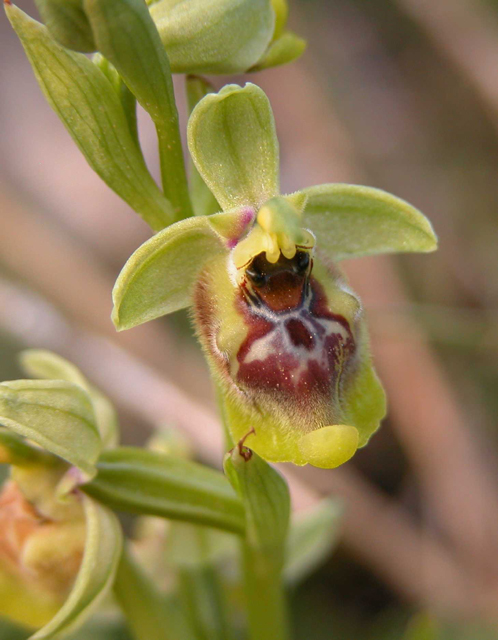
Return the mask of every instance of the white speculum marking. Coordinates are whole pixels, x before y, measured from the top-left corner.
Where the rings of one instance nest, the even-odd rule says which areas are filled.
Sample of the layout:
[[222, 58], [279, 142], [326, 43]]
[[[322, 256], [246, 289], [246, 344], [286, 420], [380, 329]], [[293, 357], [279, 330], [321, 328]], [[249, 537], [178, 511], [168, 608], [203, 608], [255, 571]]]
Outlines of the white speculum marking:
[[[298, 382], [300, 378], [308, 369], [311, 362], [315, 361], [324, 370], [329, 366], [327, 350], [325, 344], [327, 338], [333, 335], [339, 335], [345, 343], [349, 337], [348, 332], [344, 326], [337, 321], [327, 318], [312, 316], [309, 310], [312, 295], [311, 291], [300, 308], [294, 309], [288, 312], [275, 313], [266, 307], [252, 308], [253, 313], [274, 325], [265, 335], [260, 338], [256, 339], [243, 359], [243, 364], [249, 364], [255, 361], [263, 361], [269, 357], [283, 355], [291, 355], [296, 362], [296, 366], [289, 372], [289, 376]], [[288, 329], [287, 324], [291, 319], [301, 323], [309, 333], [310, 338], [313, 342], [312, 348], [308, 348], [304, 345], [297, 345], [293, 342]]]

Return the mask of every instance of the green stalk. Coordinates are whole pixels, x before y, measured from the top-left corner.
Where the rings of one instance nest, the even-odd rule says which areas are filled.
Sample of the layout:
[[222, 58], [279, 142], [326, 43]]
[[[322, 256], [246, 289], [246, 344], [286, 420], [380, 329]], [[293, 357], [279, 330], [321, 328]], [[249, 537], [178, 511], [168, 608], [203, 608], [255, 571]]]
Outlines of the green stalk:
[[242, 560], [249, 630], [251, 640], [289, 640], [290, 634], [285, 596], [282, 575], [282, 563], [257, 547], [249, 542], [244, 542], [242, 546]]
[[194, 566], [184, 566], [179, 570], [180, 586], [180, 592], [186, 611], [186, 616], [195, 632], [195, 636], [200, 640], [228, 640], [229, 636], [228, 625], [221, 584], [215, 568], [209, 564]]
[[154, 122], [158, 139], [161, 179], [164, 192], [172, 204], [175, 214], [175, 219], [180, 220], [192, 216], [193, 211], [189, 193], [177, 114], [175, 105], [175, 119], [168, 122], [164, 119]]
[[181, 610], [178, 604], [159, 592], [153, 583], [134, 560], [125, 547], [118, 569], [114, 586], [114, 593], [131, 630], [136, 640], [193, 640], [187, 625], [181, 615]]

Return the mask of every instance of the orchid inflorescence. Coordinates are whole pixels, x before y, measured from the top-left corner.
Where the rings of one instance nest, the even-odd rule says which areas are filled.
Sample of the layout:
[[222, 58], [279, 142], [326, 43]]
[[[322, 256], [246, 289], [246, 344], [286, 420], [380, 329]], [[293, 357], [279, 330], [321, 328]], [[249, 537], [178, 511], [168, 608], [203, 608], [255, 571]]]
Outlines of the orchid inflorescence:
[[[342, 260], [384, 253], [433, 251], [438, 243], [428, 220], [413, 206], [378, 189], [346, 184], [324, 184], [283, 196], [279, 184], [279, 148], [270, 101], [256, 84], [228, 85], [217, 92], [202, 75], [253, 72], [293, 61], [304, 52], [305, 42], [286, 28], [288, 8], [283, 0], [36, 0], [44, 26], [7, 1], [6, 10], [46, 97], [96, 173], [150, 225], [155, 234], [135, 251], [120, 273], [113, 292], [113, 323], [121, 331], [187, 307], [214, 381], [227, 440], [224, 474], [191, 461], [183, 448], [170, 444], [147, 448], [119, 447], [118, 425], [113, 405], [70, 363], [47, 351], [26, 351], [21, 360], [31, 379], [0, 383], [0, 462], [11, 465], [11, 474], [0, 495], [0, 613], [37, 629], [32, 638], [59, 638], [75, 632], [114, 589], [115, 597], [138, 640], [201, 638], [202, 613], [190, 619], [174, 613], [177, 594], [167, 579], [166, 594], [149, 582], [131, 554], [114, 510], [181, 521], [161, 532], [179, 552], [168, 571], [179, 572], [193, 588], [200, 588], [198, 571], [221, 553], [226, 558], [238, 555], [233, 536], [242, 539], [242, 563], [250, 634], [253, 640], [283, 640], [288, 637], [282, 582], [311, 571], [316, 556], [303, 542], [298, 523], [291, 523], [288, 484], [267, 462], [285, 462], [331, 469], [344, 463], [368, 442], [386, 413], [385, 393], [372, 365], [364, 308], [337, 264]], [[157, 130], [161, 171], [161, 188], [152, 178], [141, 151], [136, 118], [136, 102], [148, 112]], [[185, 73], [190, 115], [187, 134], [191, 163], [187, 180], [171, 73]], [[305, 527], [328, 546], [340, 510], [327, 500], [309, 518]], [[148, 543], [163, 554], [151, 564], [164, 565], [163, 540], [157, 546], [157, 526], [145, 527]], [[219, 638], [225, 637], [225, 623], [219, 622]]]

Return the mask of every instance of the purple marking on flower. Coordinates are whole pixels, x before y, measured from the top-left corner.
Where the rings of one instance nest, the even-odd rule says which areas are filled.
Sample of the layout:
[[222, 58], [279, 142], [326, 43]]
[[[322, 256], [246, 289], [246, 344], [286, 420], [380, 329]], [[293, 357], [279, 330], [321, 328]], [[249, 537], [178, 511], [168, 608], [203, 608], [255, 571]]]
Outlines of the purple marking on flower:
[[[246, 321], [249, 331], [237, 354], [238, 368], [236, 379], [238, 385], [243, 389], [272, 395], [277, 391], [284, 396], [295, 399], [304, 406], [307, 399], [318, 396], [329, 398], [348, 358], [353, 354], [355, 346], [349, 325], [343, 317], [331, 312], [327, 305], [326, 295], [316, 279], [310, 278], [309, 286], [295, 307], [276, 312], [265, 304], [260, 305], [248, 304], [246, 297], [241, 297], [239, 304]], [[281, 292], [285, 298], [289, 298], [289, 290]]]
[[240, 222], [236, 231], [236, 235], [234, 237], [227, 240], [227, 245], [229, 249], [233, 249], [238, 243], [240, 239], [244, 234], [247, 228], [254, 220], [256, 214], [255, 210], [250, 207], [247, 207], [242, 210], [240, 217]]

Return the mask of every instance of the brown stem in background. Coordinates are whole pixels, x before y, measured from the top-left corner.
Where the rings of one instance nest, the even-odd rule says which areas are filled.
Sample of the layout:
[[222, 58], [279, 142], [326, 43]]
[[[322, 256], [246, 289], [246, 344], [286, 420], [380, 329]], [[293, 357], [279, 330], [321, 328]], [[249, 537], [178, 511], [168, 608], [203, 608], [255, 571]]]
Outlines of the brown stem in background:
[[497, 80], [498, 54], [497, 16], [485, 7], [485, 3], [462, 0], [397, 0], [398, 6], [403, 10], [426, 31], [440, 50], [465, 76], [475, 89], [492, 119], [494, 126], [498, 129], [498, 84]]

